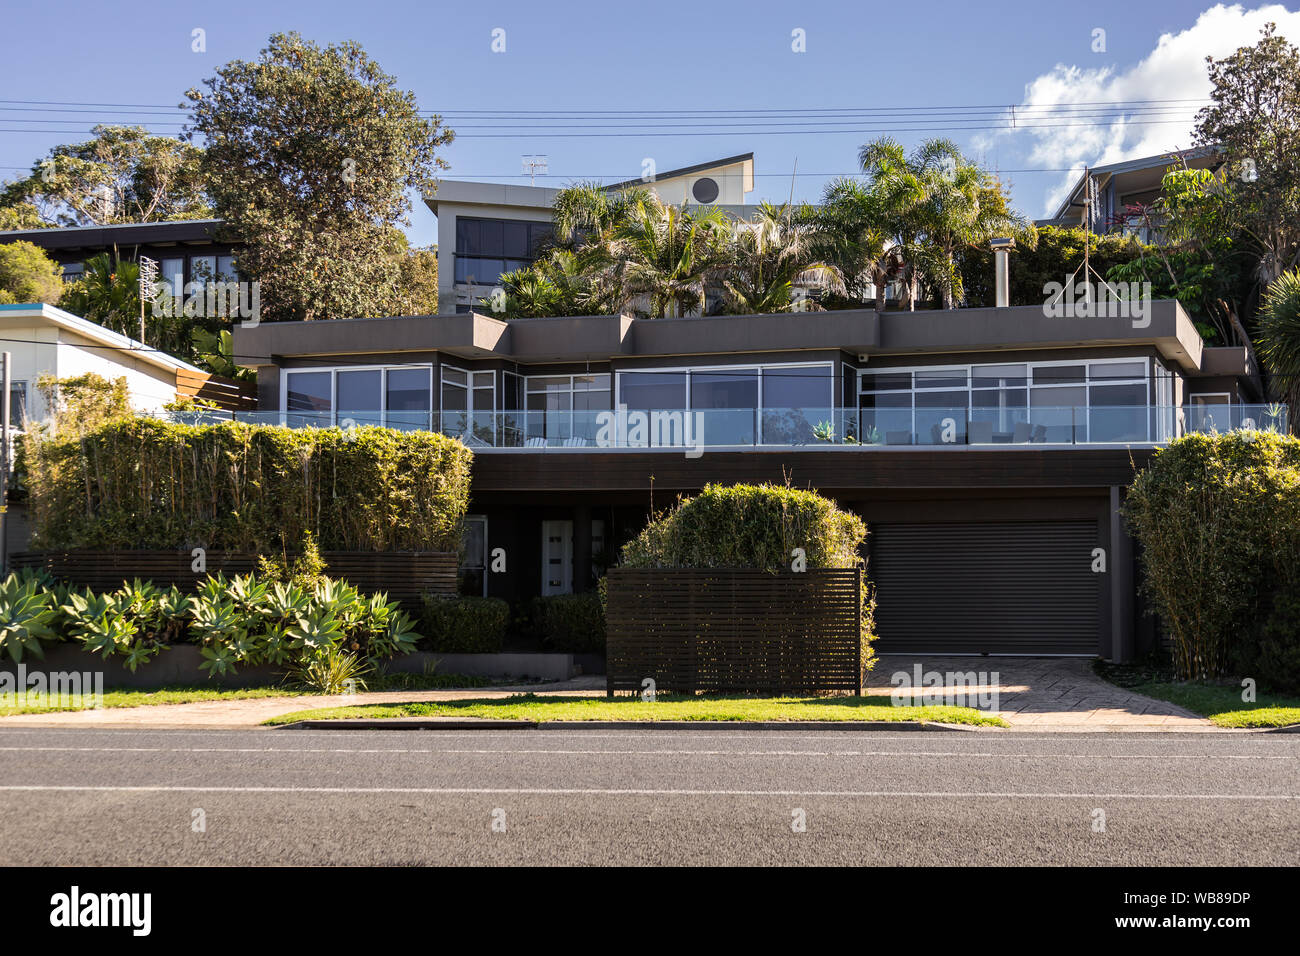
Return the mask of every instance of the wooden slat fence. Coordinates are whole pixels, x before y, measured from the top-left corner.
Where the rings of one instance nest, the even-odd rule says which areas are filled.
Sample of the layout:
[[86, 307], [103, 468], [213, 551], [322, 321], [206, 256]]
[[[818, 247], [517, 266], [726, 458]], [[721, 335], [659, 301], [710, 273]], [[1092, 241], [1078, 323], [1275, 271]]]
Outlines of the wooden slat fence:
[[252, 411], [257, 409], [257, 395], [255, 383], [239, 381], [211, 374], [180, 369], [176, 373], [176, 386], [178, 395], [197, 398], [211, 402], [221, 408], [230, 411]]
[[[133, 579], [149, 580], [161, 586], [176, 586], [191, 591], [203, 577], [220, 571], [228, 576], [250, 572], [256, 565], [255, 555], [212, 550], [206, 552], [206, 570], [198, 573], [192, 569], [193, 559], [188, 551], [156, 550], [70, 550], [15, 553], [10, 559], [13, 567], [42, 567], [57, 578], [82, 587], [110, 591]], [[329, 576], [343, 578], [364, 593], [386, 592], [391, 600], [399, 601], [407, 611], [419, 612], [422, 592], [450, 595], [457, 594], [458, 555], [453, 552], [356, 552], [326, 551], [322, 553]]]
[[831, 569], [776, 573], [741, 569], [615, 569], [608, 573], [607, 642], [608, 693], [623, 690], [641, 692], [644, 678], [654, 679], [656, 692], [707, 693], [807, 693], [847, 691], [862, 693], [861, 572], [856, 569]]

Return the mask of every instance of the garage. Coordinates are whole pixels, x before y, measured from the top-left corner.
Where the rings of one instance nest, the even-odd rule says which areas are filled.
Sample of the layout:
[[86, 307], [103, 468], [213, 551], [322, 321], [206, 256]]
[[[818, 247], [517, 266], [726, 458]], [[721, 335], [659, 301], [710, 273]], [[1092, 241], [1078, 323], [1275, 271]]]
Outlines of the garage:
[[869, 575], [877, 590], [877, 653], [1013, 654], [1096, 655], [1101, 651], [1106, 574], [1093, 572], [1093, 550], [1100, 545], [1098, 521], [1036, 521], [871, 523]]

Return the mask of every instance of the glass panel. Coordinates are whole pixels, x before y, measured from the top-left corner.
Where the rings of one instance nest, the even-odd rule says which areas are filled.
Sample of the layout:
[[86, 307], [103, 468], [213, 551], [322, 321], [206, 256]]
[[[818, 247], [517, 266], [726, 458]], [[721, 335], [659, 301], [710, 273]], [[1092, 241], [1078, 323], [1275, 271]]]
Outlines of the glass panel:
[[458, 257], [456, 261], [456, 271], [455, 280], [459, 282], [470, 283], [478, 285], [491, 285], [497, 282], [501, 274], [505, 270], [504, 261], [497, 258], [470, 258]]
[[504, 256], [504, 222], [500, 220], [482, 220], [480, 224], [481, 230], [481, 254], [498, 257]]
[[503, 245], [502, 254], [508, 258], [522, 259], [530, 257], [529, 246], [529, 231], [527, 222], [515, 221], [503, 222]]
[[968, 384], [968, 377], [966, 369], [927, 369], [914, 372], [915, 389], [927, 388], [966, 388]]
[[910, 372], [863, 372], [861, 378], [861, 391], [904, 390], [910, 390], [912, 386], [912, 377]]
[[1028, 441], [1070, 444], [1087, 441], [1086, 387], [1067, 387], [1045, 388], [1032, 388], [1030, 398], [1033, 411], [1030, 417], [1031, 431], [1024, 435], [1019, 427], [1013, 441], [1017, 442]]
[[695, 372], [691, 372], [691, 408], [701, 413], [698, 420], [703, 431], [702, 441], [711, 445], [753, 445], [755, 440], [755, 421], [758, 405], [758, 373], [756, 369], [737, 369]]
[[478, 220], [457, 218], [456, 248], [457, 258], [461, 255], [477, 255], [483, 252], [481, 240], [481, 225]]
[[183, 294], [184, 276], [184, 270], [185, 262], [183, 258], [170, 258], [161, 260], [160, 269], [160, 276], [162, 280], [168, 282], [172, 287], [174, 296]]
[[987, 387], [998, 387], [1021, 386], [1027, 384], [1027, 367], [1023, 364], [1006, 364], [1003, 365], [978, 366], [972, 369], [972, 386], [976, 388]]
[[376, 370], [340, 370], [337, 375], [338, 424], [343, 427], [350, 425], [382, 425], [382, 371]]
[[1080, 383], [1085, 381], [1085, 365], [1078, 365], [1037, 367], [1033, 368], [1033, 381], [1034, 385], [1051, 384], [1065, 384]]
[[686, 385], [687, 377], [685, 372], [625, 372], [620, 377], [620, 402], [630, 409], [649, 410], [663, 410], [684, 409], [686, 405]]
[[234, 264], [234, 260], [232, 256], [222, 256], [217, 258], [217, 266], [218, 278], [224, 281], [238, 281], [238, 274]]
[[1095, 406], [1147, 406], [1147, 386], [1143, 384], [1132, 384], [1130, 385], [1107, 385], [1103, 386], [1093, 385], [1090, 390], [1090, 405]]
[[607, 372], [603, 374], [581, 375], [573, 377], [573, 386], [575, 390], [591, 389], [608, 391], [610, 387], [610, 376]]
[[286, 420], [292, 427], [327, 427], [332, 424], [331, 407], [332, 373], [327, 371], [286, 372]]
[[25, 426], [27, 418], [27, 388], [25, 382], [11, 382], [10, 389], [10, 428], [22, 430]]
[[430, 427], [431, 396], [430, 381], [430, 370], [426, 368], [388, 369], [386, 376], [386, 422], [389, 427], [408, 429], [426, 429]]
[[527, 387], [529, 392], [553, 391], [558, 390], [568, 390], [571, 386], [571, 380], [569, 376], [535, 376], [527, 378]]
[[816, 434], [833, 423], [832, 370], [828, 365], [819, 367], [762, 369], [763, 394], [762, 441], [768, 444], [807, 444], [816, 440]]
[[1147, 376], [1146, 362], [1141, 361], [1134, 362], [1094, 363], [1089, 365], [1089, 372], [1091, 380], [1122, 379], [1132, 380], [1137, 379], [1145, 380]]
[[217, 273], [216, 256], [193, 256], [190, 261], [192, 281], [204, 286], [207, 281], [215, 279]]
[[898, 408], [911, 410], [912, 404], [912, 392], [899, 392], [867, 393], [860, 396], [859, 403], [861, 408]]

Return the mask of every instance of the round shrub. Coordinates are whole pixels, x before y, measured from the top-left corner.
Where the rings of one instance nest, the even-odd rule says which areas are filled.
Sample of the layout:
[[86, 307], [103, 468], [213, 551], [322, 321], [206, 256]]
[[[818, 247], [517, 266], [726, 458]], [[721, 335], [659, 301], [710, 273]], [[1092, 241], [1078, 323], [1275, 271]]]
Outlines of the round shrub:
[[1131, 486], [1124, 512], [1141, 546], [1142, 587], [1172, 636], [1175, 669], [1182, 680], [1223, 677], [1231, 669], [1281, 687], [1300, 677], [1300, 629], [1294, 626], [1296, 596], [1300, 573], [1300, 440], [1268, 432], [1237, 431], [1219, 435], [1188, 435], [1159, 450]]
[[536, 598], [533, 607], [534, 628], [548, 651], [570, 653], [603, 653], [605, 649], [605, 619], [600, 595], [595, 592], [580, 594], [566, 594]]
[[487, 597], [451, 597], [424, 595], [422, 621], [425, 640], [422, 646], [429, 651], [449, 653], [500, 653], [510, 617], [510, 608], [505, 600]]

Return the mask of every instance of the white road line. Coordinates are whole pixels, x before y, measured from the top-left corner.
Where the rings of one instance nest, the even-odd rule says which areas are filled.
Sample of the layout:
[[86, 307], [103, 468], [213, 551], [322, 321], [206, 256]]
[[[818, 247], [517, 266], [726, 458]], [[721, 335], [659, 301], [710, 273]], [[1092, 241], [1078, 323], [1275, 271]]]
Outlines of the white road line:
[[1300, 799], [1300, 795], [1089, 793], [941, 791], [860, 791], [685, 789], [610, 788], [433, 788], [339, 787], [164, 786], [0, 785], [0, 792], [110, 792], [133, 793], [265, 793], [288, 794], [392, 794], [530, 796], [704, 796], [939, 799], [946, 798], [1136, 800], [1289, 801]]
[[717, 756], [908, 757], [1050, 759], [1113, 759], [1146, 760], [1173, 759], [1197, 760], [1216, 759], [1239, 760], [1300, 760], [1300, 754], [1087, 754], [942, 751], [842, 750], [828, 751], [804, 750], [746, 750], [660, 749], [656, 750], [570, 749], [539, 748], [531, 749], [409, 748], [220, 748], [116, 747], [0, 746], [0, 752], [207, 753], [396, 754], [525, 755], [635, 756]]

